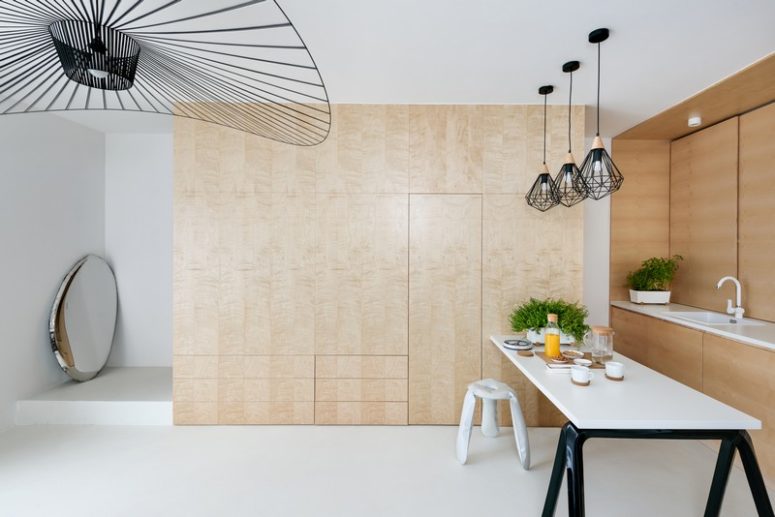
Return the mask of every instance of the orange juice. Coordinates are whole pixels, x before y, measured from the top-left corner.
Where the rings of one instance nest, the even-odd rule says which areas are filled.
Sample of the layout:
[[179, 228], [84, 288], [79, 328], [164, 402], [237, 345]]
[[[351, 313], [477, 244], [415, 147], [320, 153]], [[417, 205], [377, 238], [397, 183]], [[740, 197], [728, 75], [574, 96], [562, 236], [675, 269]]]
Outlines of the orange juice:
[[545, 333], [545, 355], [552, 358], [558, 358], [561, 356], [560, 347], [560, 334], [555, 334]]

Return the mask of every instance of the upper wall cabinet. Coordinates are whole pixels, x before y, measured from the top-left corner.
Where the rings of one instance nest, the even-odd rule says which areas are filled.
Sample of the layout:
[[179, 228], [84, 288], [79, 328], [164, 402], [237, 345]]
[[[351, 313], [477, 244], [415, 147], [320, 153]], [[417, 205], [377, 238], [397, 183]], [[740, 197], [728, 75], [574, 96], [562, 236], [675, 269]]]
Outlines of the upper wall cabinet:
[[724, 310], [729, 293], [716, 291], [716, 282], [725, 275], [737, 275], [737, 242], [738, 118], [736, 117], [704, 130], [673, 142], [671, 150], [670, 227], [670, 253], [684, 255], [684, 261], [673, 285], [673, 302], [714, 310]]
[[775, 290], [775, 271], [771, 265], [775, 251], [775, 206], [772, 201], [775, 190], [775, 174], [771, 165], [775, 162], [775, 102], [740, 117], [740, 129], [739, 262], [740, 278], [744, 286], [744, 305], [747, 311], [746, 316], [775, 321], [775, 300], [772, 295]]

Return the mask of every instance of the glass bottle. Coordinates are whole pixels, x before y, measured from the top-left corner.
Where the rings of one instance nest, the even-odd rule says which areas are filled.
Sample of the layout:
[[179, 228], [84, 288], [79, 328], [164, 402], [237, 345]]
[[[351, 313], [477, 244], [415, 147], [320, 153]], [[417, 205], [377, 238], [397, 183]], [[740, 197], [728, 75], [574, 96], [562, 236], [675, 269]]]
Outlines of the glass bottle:
[[550, 358], [561, 358], [560, 345], [560, 330], [558, 324], [558, 318], [557, 314], [548, 314], [547, 318], [548, 322], [544, 330], [545, 355]]
[[597, 327], [592, 327], [593, 336], [594, 334], [592, 353], [592, 360], [597, 363], [602, 364], [613, 359], [613, 342], [614, 332], [612, 328], [599, 326]]

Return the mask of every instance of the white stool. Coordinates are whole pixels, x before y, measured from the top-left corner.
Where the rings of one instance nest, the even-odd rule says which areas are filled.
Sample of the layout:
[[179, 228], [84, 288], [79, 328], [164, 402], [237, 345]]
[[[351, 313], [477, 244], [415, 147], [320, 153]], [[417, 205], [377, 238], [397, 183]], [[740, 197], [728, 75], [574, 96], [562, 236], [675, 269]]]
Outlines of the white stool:
[[488, 437], [494, 437], [498, 435], [499, 430], [497, 422], [497, 400], [509, 400], [514, 434], [520, 461], [524, 469], [529, 470], [530, 466], [530, 454], [527, 427], [518, 400], [516, 392], [506, 384], [492, 379], [485, 379], [470, 384], [464, 401], [457, 440], [457, 459], [461, 464], [465, 464], [467, 460], [468, 450], [471, 435], [473, 418], [477, 397], [482, 399], [482, 433]]

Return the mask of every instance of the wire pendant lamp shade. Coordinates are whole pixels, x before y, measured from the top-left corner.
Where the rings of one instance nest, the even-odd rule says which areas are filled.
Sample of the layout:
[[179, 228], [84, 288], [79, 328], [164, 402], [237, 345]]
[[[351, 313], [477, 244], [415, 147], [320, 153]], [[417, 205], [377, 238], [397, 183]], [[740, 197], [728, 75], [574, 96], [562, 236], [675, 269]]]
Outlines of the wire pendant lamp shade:
[[609, 33], [608, 29], [602, 28], [591, 32], [589, 36], [589, 42], [597, 44], [598, 56], [597, 83], [597, 132], [591, 149], [587, 155], [581, 167], [581, 176], [588, 197], [595, 200], [601, 199], [619, 190], [624, 179], [605, 148], [600, 133], [600, 44], [608, 39]]
[[558, 205], [560, 201], [559, 198], [559, 192], [549, 171], [546, 162], [546, 136], [547, 132], [546, 128], [547, 116], [547, 96], [553, 92], [553, 86], [542, 86], [539, 90], [539, 94], [544, 96], [543, 125], [543, 160], [542, 169], [528, 193], [526, 195], [526, 202], [532, 207], [540, 211], [544, 212]]
[[116, 110], [174, 115], [214, 123], [289, 144], [314, 145], [326, 139], [330, 130], [331, 112], [326, 88], [314, 61], [297, 31], [275, 0], [225, 0], [220, 2], [167, 0], [13, 0], [0, 2], [0, 114], [81, 110]]
[[587, 195], [581, 176], [581, 172], [577, 166], [572, 153], [572, 107], [573, 85], [573, 72], [579, 69], [580, 65], [579, 61], [571, 61], [563, 64], [563, 72], [569, 73], [569, 92], [568, 115], [568, 153], [564, 163], [555, 178], [555, 184], [557, 188], [559, 196], [559, 203], [567, 207], [571, 207], [585, 200]]

